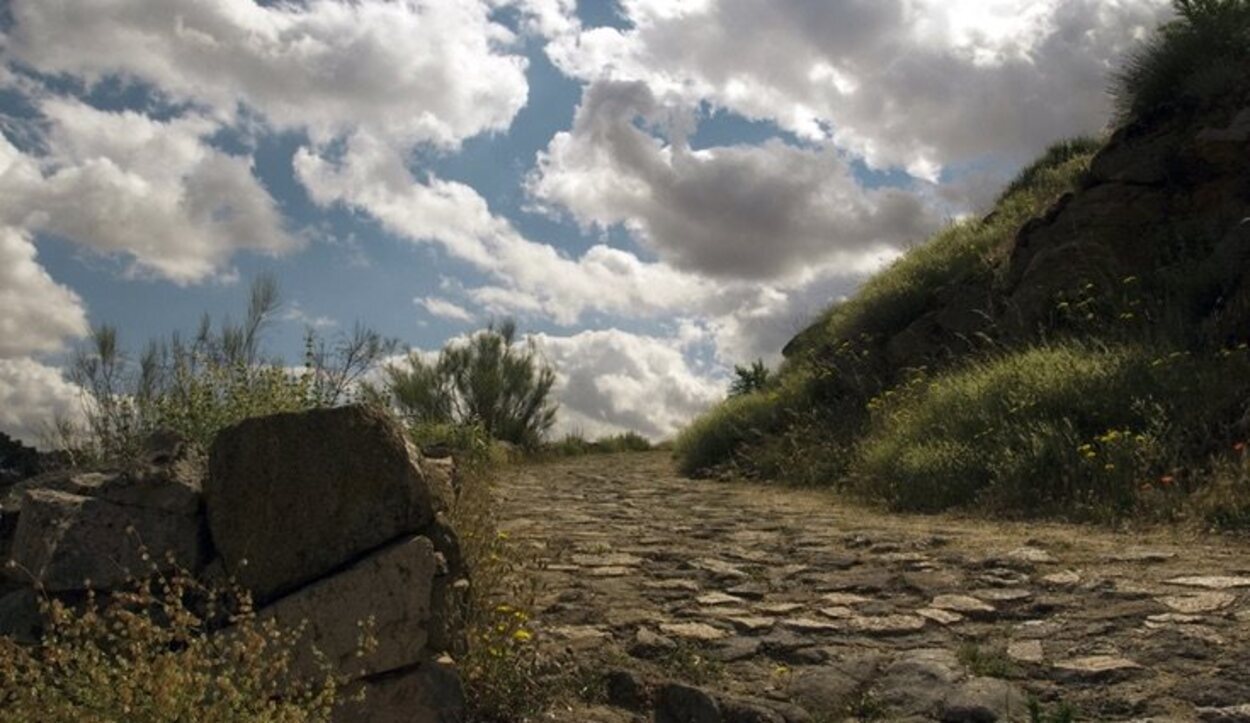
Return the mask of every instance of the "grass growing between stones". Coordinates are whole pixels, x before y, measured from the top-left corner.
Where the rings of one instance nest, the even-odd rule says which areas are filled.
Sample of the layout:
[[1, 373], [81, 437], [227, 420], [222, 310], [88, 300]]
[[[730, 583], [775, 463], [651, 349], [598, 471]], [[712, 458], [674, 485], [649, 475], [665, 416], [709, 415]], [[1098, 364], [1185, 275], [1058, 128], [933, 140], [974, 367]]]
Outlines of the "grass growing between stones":
[[[154, 575], [103, 601], [90, 592], [80, 606], [45, 597], [40, 604], [45, 630], [41, 641], [28, 645], [0, 636], [0, 704], [5, 722], [40, 723], [47, 721], [126, 721], [136, 723], [184, 721], [191, 723], [325, 723], [344, 699], [341, 681], [323, 656], [313, 650], [316, 671], [299, 674], [292, 672], [308, 646], [303, 627], [283, 628], [274, 619], [258, 617], [245, 590], [233, 586], [209, 587], [183, 571]], [[360, 651], [367, 652], [375, 643], [367, 624], [361, 630]]]
[[725, 665], [719, 661], [709, 658], [705, 650], [700, 646], [685, 642], [681, 642], [656, 661], [660, 668], [671, 678], [696, 686], [706, 686], [722, 679], [725, 674]]
[[960, 663], [972, 674], [979, 677], [1006, 678], [1016, 677], [1020, 671], [1007, 655], [1005, 646], [997, 645], [983, 645], [970, 642], [961, 645], [956, 652], [956, 656]]
[[460, 492], [451, 515], [471, 577], [464, 613], [465, 646], [457, 654], [472, 720], [505, 722], [523, 719], [544, 710], [556, 693], [541, 679], [541, 665], [531, 620], [537, 593], [536, 576], [529, 574], [537, 562], [497, 527], [497, 509], [491, 484], [501, 462], [490, 454], [491, 446], [485, 442], [469, 447], [470, 452], [459, 457]]

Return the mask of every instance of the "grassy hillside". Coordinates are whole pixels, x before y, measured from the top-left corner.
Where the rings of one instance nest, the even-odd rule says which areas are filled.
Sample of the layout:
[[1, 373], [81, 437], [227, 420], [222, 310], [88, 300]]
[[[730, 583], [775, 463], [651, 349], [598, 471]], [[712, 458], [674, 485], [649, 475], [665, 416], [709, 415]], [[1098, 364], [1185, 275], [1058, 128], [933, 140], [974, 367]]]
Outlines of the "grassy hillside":
[[1250, 276], [1250, 80], [1250, 2], [1243, 0], [1177, 2], [1180, 17], [1128, 62], [1114, 83], [1121, 127], [1107, 141], [1079, 138], [1055, 145], [1007, 186], [988, 216], [951, 225], [865, 283], [853, 298], [833, 306], [785, 347], [785, 362], [763, 390], [731, 398], [692, 424], [676, 442], [678, 461], [689, 474], [723, 473], [837, 487], [897, 509], [936, 510], [959, 507], [1009, 514], [1056, 514], [1104, 519], [1150, 513], [1194, 513], [1226, 526], [1250, 521], [1250, 487], [1241, 457], [1250, 407]]

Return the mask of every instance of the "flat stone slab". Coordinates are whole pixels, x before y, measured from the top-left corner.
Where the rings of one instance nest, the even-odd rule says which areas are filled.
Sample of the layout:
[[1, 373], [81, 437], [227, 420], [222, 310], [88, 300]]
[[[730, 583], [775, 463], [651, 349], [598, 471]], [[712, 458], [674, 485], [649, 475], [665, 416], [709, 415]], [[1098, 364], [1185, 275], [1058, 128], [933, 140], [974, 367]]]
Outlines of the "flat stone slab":
[[1196, 710], [1199, 719], [1205, 723], [1250, 723], [1250, 703], [1225, 707], [1201, 707]]
[[1024, 562], [1039, 564], [1056, 563], [1057, 559], [1047, 551], [1039, 548], [1028, 546], [1024, 546], [1012, 550], [1005, 555], [1009, 559]]
[[1156, 563], [1163, 562], [1176, 558], [1176, 553], [1168, 551], [1140, 549], [1111, 555], [1108, 559], [1115, 562], [1123, 562]]
[[994, 606], [980, 599], [965, 595], [948, 595], [937, 595], [928, 606], [932, 608], [951, 611], [972, 617], [986, 617], [993, 616], [997, 611]]
[[956, 612], [935, 608], [924, 608], [917, 610], [915, 614], [943, 626], [955, 624], [964, 620], [964, 616]]
[[1031, 663], [1039, 663], [1043, 661], [1045, 656], [1043, 646], [1041, 640], [1020, 640], [1010, 642], [1007, 647], [1007, 656], [1013, 660], [1020, 662]]
[[849, 619], [859, 616], [852, 608], [842, 606], [834, 606], [819, 609], [820, 614], [833, 619]]
[[571, 559], [574, 564], [586, 567], [636, 567], [644, 563], [644, 559], [633, 555], [621, 553], [611, 553], [609, 554], [589, 554], [573, 555]]
[[747, 573], [732, 564], [713, 558], [701, 558], [691, 562], [692, 567], [711, 573], [716, 576], [739, 579], [748, 577]]
[[686, 640], [705, 641], [709, 642], [722, 639], [729, 636], [729, 633], [719, 628], [704, 623], [690, 622], [688, 623], [669, 623], [660, 625], [661, 633]]
[[852, 624], [855, 630], [872, 635], [901, 635], [914, 633], [922, 631], [927, 626], [927, 621], [923, 616], [900, 614], [898, 615], [874, 616], [864, 616], [853, 619]]
[[789, 618], [782, 621], [783, 626], [792, 630], [803, 633], [821, 633], [842, 631], [845, 627], [841, 624], [804, 617]]
[[1215, 590], [1224, 590], [1242, 588], [1250, 588], [1250, 577], [1238, 576], [1188, 576], [1170, 579], [1166, 581], [1168, 584], [1191, 587], [1196, 587]]
[[747, 603], [745, 599], [717, 591], [701, 595], [695, 599], [701, 605], [711, 606], [732, 605], [743, 605]]
[[765, 614], [778, 615], [786, 615], [803, 609], [807, 606], [797, 603], [763, 603], [755, 606], [757, 610]]
[[838, 607], [855, 605], [872, 602], [871, 598], [849, 593], [839, 592], [825, 594], [820, 598], [822, 602]]
[[747, 632], [759, 632], [769, 630], [774, 626], [776, 621], [772, 618], [751, 616], [733, 616], [726, 619], [740, 630]]
[[1082, 577], [1075, 571], [1068, 570], [1060, 572], [1049, 574], [1042, 577], [1041, 580], [1044, 584], [1060, 587], [1069, 587], [1080, 583]]
[[1095, 655], [1061, 661], [1054, 664], [1055, 669], [1081, 678], [1092, 679], [1101, 679], [1118, 677], [1139, 671], [1143, 668], [1137, 663], [1126, 658], [1108, 655]]
[[1208, 613], [1223, 609], [1231, 605], [1236, 599], [1236, 595], [1220, 592], [1204, 592], [1189, 595], [1162, 596], [1156, 600], [1179, 613], [1187, 614]]

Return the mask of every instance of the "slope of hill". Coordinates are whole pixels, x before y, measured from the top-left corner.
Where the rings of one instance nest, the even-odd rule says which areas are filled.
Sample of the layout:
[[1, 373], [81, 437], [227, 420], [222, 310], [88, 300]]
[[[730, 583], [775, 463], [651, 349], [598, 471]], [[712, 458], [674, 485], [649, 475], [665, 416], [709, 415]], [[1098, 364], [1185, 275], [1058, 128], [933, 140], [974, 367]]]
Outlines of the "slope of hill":
[[1009, 185], [987, 217], [954, 224], [867, 282], [854, 298], [833, 307], [786, 346], [784, 365], [765, 390], [730, 399], [691, 425], [677, 442], [678, 461], [688, 474], [718, 471], [807, 483], [831, 484], [900, 509], [976, 508], [1000, 513], [1076, 515], [1103, 519], [1154, 512], [1199, 514], [1215, 524], [1250, 524], [1250, 478], [1242, 453], [1250, 428], [1250, 69], [1250, 2], [1243, 0], [1177, 2], [1181, 17], [1131, 60], [1116, 82], [1121, 127], [1104, 143], [1084, 138], [1057, 144]]

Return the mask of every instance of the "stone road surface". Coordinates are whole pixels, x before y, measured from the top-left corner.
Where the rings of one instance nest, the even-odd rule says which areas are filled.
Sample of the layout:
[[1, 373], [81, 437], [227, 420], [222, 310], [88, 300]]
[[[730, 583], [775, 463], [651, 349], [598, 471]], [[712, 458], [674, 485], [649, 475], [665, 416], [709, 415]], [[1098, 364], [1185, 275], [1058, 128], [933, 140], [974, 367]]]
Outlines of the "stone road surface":
[[1029, 720], [1028, 700], [1039, 701], [1044, 715], [1069, 705], [1081, 720], [1250, 721], [1250, 544], [1171, 530], [1122, 535], [1091, 527], [881, 514], [843, 503], [825, 492], [679, 478], [665, 453], [589, 457], [521, 469], [501, 485], [503, 527], [518, 543], [538, 548], [542, 586], [536, 612], [537, 640], [545, 650], [609, 670], [608, 703], [552, 712], [548, 719], [574, 721], [796, 722], [870, 719], [972, 721]]

